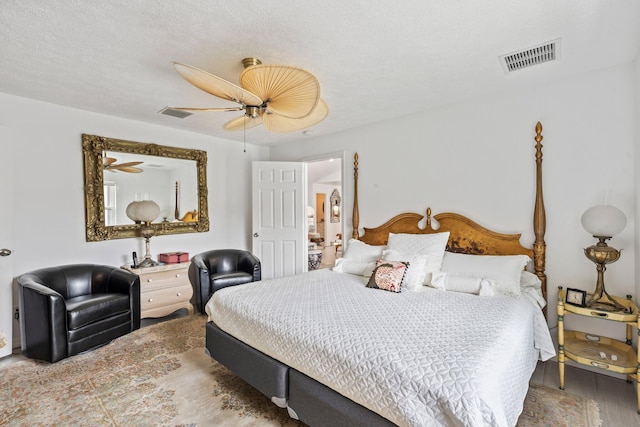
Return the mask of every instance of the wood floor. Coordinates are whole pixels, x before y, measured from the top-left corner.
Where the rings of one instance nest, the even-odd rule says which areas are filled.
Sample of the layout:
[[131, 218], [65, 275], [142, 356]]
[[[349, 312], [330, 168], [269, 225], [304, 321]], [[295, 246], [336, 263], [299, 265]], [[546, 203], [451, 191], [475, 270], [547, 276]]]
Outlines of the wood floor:
[[336, 246], [329, 245], [319, 249], [323, 250], [322, 251], [322, 257], [321, 261], [320, 268], [332, 268], [335, 264], [336, 257], [340, 257], [342, 254], [342, 250], [336, 250]]

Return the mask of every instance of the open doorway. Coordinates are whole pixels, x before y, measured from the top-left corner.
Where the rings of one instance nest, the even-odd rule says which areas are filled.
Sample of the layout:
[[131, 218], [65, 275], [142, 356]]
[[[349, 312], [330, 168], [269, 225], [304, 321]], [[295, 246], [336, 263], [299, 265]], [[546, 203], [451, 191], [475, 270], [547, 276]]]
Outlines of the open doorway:
[[343, 175], [343, 153], [335, 153], [307, 160], [307, 207], [309, 270], [333, 267], [336, 257], [341, 256], [344, 221], [342, 213]]

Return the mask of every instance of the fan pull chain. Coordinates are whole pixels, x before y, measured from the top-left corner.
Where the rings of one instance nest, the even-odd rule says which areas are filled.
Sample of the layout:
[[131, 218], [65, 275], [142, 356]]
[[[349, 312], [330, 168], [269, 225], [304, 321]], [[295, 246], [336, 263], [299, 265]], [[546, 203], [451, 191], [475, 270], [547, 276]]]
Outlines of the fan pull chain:
[[243, 119], [243, 152], [246, 153], [246, 116], [244, 116]]

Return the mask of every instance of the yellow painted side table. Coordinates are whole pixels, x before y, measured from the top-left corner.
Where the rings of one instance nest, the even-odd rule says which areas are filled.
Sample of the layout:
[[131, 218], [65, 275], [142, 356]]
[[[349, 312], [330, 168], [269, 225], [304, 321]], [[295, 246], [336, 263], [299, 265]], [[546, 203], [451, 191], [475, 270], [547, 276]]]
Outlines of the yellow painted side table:
[[[635, 380], [638, 405], [638, 411], [640, 415], [640, 351], [634, 350], [633, 345], [633, 329], [636, 328], [636, 333], [640, 338], [640, 318], [638, 308], [631, 299], [631, 294], [625, 299], [614, 296], [615, 300], [625, 307], [625, 311], [614, 310], [612, 311], [570, 304], [566, 302], [566, 292], [559, 286], [557, 307], [558, 319], [558, 343], [559, 381], [560, 389], [564, 389], [565, 361], [569, 359], [578, 363], [621, 374], [626, 374], [628, 383]], [[611, 338], [578, 331], [564, 330], [564, 316], [572, 314], [613, 321], [626, 325], [626, 341], [622, 341]]]

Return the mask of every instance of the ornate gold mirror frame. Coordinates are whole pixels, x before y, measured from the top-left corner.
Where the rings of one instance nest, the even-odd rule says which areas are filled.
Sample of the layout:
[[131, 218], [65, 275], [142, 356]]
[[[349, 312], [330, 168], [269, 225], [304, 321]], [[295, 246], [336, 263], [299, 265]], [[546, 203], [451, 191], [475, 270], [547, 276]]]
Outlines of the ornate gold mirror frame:
[[171, 222], [151, 223], [156, 235], [164, 235], [197, 232], [205, 232], [209, 230], [208, 206], [208, 194], [206, 174], [207, 157], [205, 151], [115, 139], [93, 135], [82, 134], [82, 141], [84, 165], [85, 210], [86, 224], [86, 241], [97, 241], [136, 237], [140, 236], [140, 224], [132, 224], [107, 226], [105, 222], [105, 210], [103, 156], [106, 151], [188, 160], [193, 160], [197, 169], [198, 213], [197, 220], [192, 222], [177, 221]]

